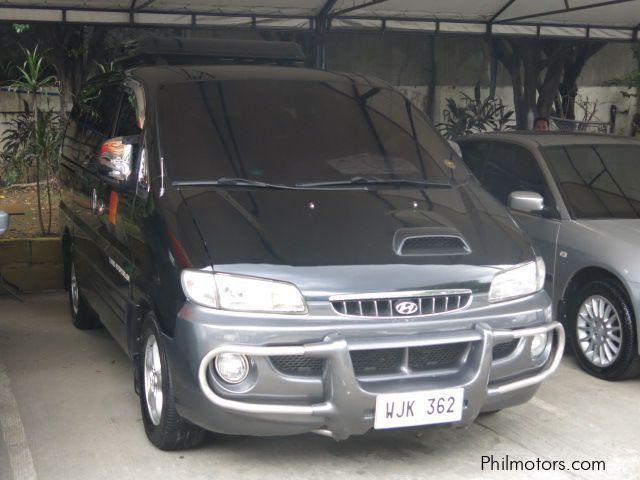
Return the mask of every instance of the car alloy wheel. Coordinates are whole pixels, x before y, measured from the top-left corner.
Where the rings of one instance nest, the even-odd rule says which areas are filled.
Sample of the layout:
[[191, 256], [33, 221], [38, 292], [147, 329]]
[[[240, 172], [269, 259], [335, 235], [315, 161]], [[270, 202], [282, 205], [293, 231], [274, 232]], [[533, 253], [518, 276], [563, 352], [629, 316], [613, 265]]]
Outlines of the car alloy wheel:
[[155, 426], [160, 425], [162, 415], [163, 403], [162, 376], [162, 369], [158, 344], [155, 335], [151, 334], [147, 339], [144, 357], [144, 392], [148, 414], [151, 421]]
[[79, 306], [79, 291], [77, 278], [75, 268], [75, 264], [71, 262], [70, 281], [70, 285], [71, 305], [74, 316], [78, 316]]
[[611, 302], [606, 298], [600, 295], [593, 295], [584, 300], [579, 310], [576, 325], [576, 339], [586, 359], [595, 366], [603, 368], [612, 365], [619, 356], [622, 343], [622, 332], [619, 314]]
[[67, 283], [68, 287], [68, 295], [72, 322], [75, 327], [82, 330], [97, 328], [101, 326], [98, 318], [92, 310], [88, 306], [84, 299], [82, 285], [76, 269], [75, 261], [71, 258], [67, 269], [65, 269], [68, 276]]
[[168, 451], [192, 448], [200, 444], [205, 437], [206, 431], [181, 417], [176, 408], [175, 401], [175, 396], [167, 354], [163, 340], [163, 336], [159, 329], [155, 315], [151, 312], [146, 315], [142, 330], [142, 341], [140, 353], [136, 357], [136, 367], [134, 379], [136, 383], [136, 390], [139, 394], [139, 398], [143, 422], [146, 434], [151, 442], [160, 449]]

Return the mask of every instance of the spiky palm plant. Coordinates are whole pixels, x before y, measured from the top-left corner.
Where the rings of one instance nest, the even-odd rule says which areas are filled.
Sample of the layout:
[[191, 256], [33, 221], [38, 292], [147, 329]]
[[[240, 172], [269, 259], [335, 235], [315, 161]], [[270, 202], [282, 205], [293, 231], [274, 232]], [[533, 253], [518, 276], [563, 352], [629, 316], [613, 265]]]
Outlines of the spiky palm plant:
[[[50, 74], [52, 67], [45, 62], [46, 52], [39, 52], [37, 46], [32, 50], [21, 47], [24, 60], [23, 64], [15, 67], [18, 73], [17, 78], [10, 82], [9, 91], [22, 92], [27, 94], [31, 101], [31, 110], [33, 117], [33, 127], [28, 141], [31, 144], [25, 147], [24, 152], [30, 152], [35, 157], [38, 218], [42, 234], [50, 233], [51, 223], [51, 177], [50, 152], [43, 142], [46, 138], [42, 133], [44, 127], [46, 131], [47, 125], [42, 125], [37, 97], [48, 89], [57, 85], [56, 75]], [[44, 159], [45, 173], [49, 215], [49, 227], [45, 229], [42, 211], [41, 190], [41, 164]]]

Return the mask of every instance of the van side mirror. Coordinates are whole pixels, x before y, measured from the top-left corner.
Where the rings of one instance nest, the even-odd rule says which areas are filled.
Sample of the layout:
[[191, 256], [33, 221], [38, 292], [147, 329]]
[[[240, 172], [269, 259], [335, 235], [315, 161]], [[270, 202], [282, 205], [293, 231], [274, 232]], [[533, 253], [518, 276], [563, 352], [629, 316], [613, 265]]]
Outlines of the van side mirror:
[[126, 137], [118, 137], [107, 140], [101, 145], [100, 150], [97, 156], [97, 162], [98, 172], [101, 178], [113, 186], [120, 187], [129, 181], [134, 167], [134, 161], [136, 153], [141, 142], [141, 137], [137, 135]]
[[9, 219], [9, 215], [5, 212], [1, 210], [0, 211], [0, 236], [4, 235], [4, 234], [9, 228], [10, 221]]
[[538, 193], [530, 191], [515, 191], [509, 194], [509, 208], [520, 212], [529, 213], [541, 213], [544, 208], [544, 198]]

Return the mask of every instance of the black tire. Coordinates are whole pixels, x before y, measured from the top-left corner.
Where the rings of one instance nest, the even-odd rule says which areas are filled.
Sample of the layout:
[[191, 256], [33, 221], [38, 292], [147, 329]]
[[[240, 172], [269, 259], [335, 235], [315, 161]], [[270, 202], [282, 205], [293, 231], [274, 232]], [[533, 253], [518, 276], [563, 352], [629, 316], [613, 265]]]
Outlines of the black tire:
[[[637, 332], [634, 311], [626, 293], [616, 282], [608, 280], [596, 280], [588, 283], [581, 288], [573, 298], [569, 299], [568, 318], [570, 342], [577, 362], [583, 370], [596, 377], [610, 381], [627, 379], [640, 375], [640, 356], [638, 352]], [[617, 356], [612, 354], [613, 361], [609, 359], [599, 366], [598, 357], [589, 358], [585, 352], [586, 347], [585, 342], [596, 334], [587, 335], [584, 325], [580, 328], [579, 323], [581, 309], [588, 299], [601, 297], [612, 306], [618, 319], [610, 322], [620, 332], [619, 339], [615, 341], [615, 346], [619, 345]], [[583, 310], [582, 318], [589, 311]]]
[[86, 330], [100, 328], [101, 324], [97, 316], [89, 307], [84, 299], [78, 276], [76, 270], [73, 258], [69, 261], [68, 271], [69, 279], [68, 277], [69, 290], [68, 288], [69, 297], [70, 311], [73, 325], [80, 330]]
[[[140, 392], [139, 397], [143, 423], [148, 439], [161, 450], [170, 451], [189, 449], [199, 446], [207, 435], [205, 430], [189, 422], [178, 414], [175, 405], [174, 391], [167, 356], [157, 324], [153, 315], [148, 315], [143, 326], [143, 340], [141, 353], [136, 360], [136, 390]], [[153, 349], [154, 341], [157, 349], [160, 368], [160, 372], [155, 381], [157, 386], [157, 378], [161, 379], [160, 390], [162, 394], [161, 400], [158, 402], [161, 406], [152, 412], [153, 401], [148, 401], [147, 394], [147, 385], [151, 380], [145, 382], [145, 359], [147, 355], [147, 348]]]

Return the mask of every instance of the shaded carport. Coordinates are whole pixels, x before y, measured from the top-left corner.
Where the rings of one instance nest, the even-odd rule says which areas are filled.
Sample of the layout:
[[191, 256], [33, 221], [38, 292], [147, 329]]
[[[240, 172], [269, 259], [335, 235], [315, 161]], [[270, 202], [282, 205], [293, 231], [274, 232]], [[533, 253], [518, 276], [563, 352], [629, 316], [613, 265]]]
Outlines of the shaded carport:
[[[15, 2], [0, 5], [0, 19], [10, 22], [43, 22], [124, 26], [176, 26], [244, 30], [275, 30], [304, 31], [318, 36], [317, 61], [322, 66], [324, 33], [336, 31], [395, 32], [426, 34], [512, 35], [601, 39], [627, 41], [637, 40], [637, 18], [629, 25], [559, 21], [560, 13], [546, 15], [537, 10], [535, 19], [513, 8], [524, 0], [489, 2], [470, 6], [461, 1], [445, 2], [449, 5], [459, 4], [467, 13], [452, 14], [414, 11], [410, 8], [446, 3], [412, 1], [409, 9], [392, 13], [388, 9], [399, 1], [377, 2], [272, 2], [296, 4], [296, 15], [284, 7], [244, 8], [221, 6], [209, 11], [211, 2], [191, 2], [188, 10], [185, 2], [130, 2], [85, 2]], [[47, 339], [49, 315], [54, 311], [56, 325], [67, 325], [66, 303], [61, 295], [36, 299], [37, 308], [29, 312], [38, 322], [23, 322], [15, 326], [7, 320], [21, 317], [12, 311], [3, 318], [3, 330], [12, 332], [1, 340], [13, 372], [30, 362], [47, 367], [56, 357], [55, 367], [69, 369], [72, 376], [87, 382], [84, 387], [90, 393], [68, 403], [68, 386], [57, 377], [38, 373], [43, 382], [35, 382], [28, 376], [14, 380], [16, 395], [27, 412], [47, 411], [51, 413], [26, 420], [37, 441], [34, 450], [43, 471], [48, 471], [51, 478], [60, 478], [69, 473], [47, 453], [47, 443], [57, 441], [53, 433], [38, 429], [41, 425], [72, 426], [61, 439], [74, 440], [55, 452], [68, 453], [77, 477], [97, 471], [104, 475], [131, 474], [139, 458], [156, 462], [155, 467], [180, 476], [179, 465], [171, 457], [152, 454], [132, 442], [137, 413], [131, 406], [136, 403], [131, 391], [124, 397], [118, 395], [130, 381], [128, 368], [114, 342], [102, 335], [80, 337], [76, 331], [68, 331], [68, 344], [80, 345], [65, 356]], [[420, 476], [427, 470], [449, 473], [449, 466], [463, 461], [468, 475], [477, 474], [477, 460], [489, 451], [484, 439], [489, 437], [503, 444], [503, 451], [524, 455], [544, 455], [550, 447], [558, 457], [572, 455], [568, 447], [571, 436], [584, 438], [582, 449], [589, 455], [614, 455], [600, 452], [601, 445], [621, 447], [622, 441], [603, 441], [599, 434], [611, 421], [600, 409], [590, 422], [581, 423], [557, 399], [564, 395], [575, 395], [574, 404], [586, 408], [592, 399], [611, 402], [613, 408], [624, 409], [632, 394], [629, 384], [614, 387], [613, 402], [602, 393], [603, 388], [595, 379], [582, 379], [571, 362], [562, 373], [561, 381], [548, 388], [541, 399], [506, 417], [507, 421], [494, 418], [482, 419], [463, 443], [454, 430], [412, 439], [406, 434], [379, 434], [363, 447], [354, 442], [340, 447], [358, 461], [387, 474], [399, 473]], [[231, 478], [244, 468], [245, 458], [273, 456], [275, 460], [252, 467], [263, 469], [264, 478], [282, 478], [278, 461], [312, 479], [313, 463], [335, 464], [352, 478], [363, 474], [344, 453], [336, 455], [333, 448], [313, 438], [276, 441], [273, 445], [251, 439], [235, 445], [245, 453], [240, 460], [205, 451], [213, 457], [188, 465], [204, 476], [222, 464], [221, 477]], [[94, 425], [104, 425], [106, 417], [113, 427], [103, 440], [76, 430], [79, 416], [93, 419]], [[638, 11], [638, 1], [625, 2], [595, 2], [578, 10], [563, 9], [562, 14], [585, 14], [592, 8], [592, 18], [602, 18], [593, 12], [630, 3]], [[635, 471], [637, 461], [632, 449], [621, 451], [631, 459], [623, 469], [612, 460], [612, 469], [621, 475]], [[542, 437], [531, 425], [529, 419], [549, 414], [548, 434]], [[617, 439], [627, 436], [631, 444], [637, 433], [629, 427]], [[94, 458], [82, 448], [85, 443], [101, 453]], [[77, 351], [99, 352], [88, 361]], [[585, 383], [591, 389], [582, 397], [575, 394]], [[100, 458], [115, 459], [116, 466], [99, 464]], [[26, 348], [13, 338], [32, 338]], [[100, 416], [92, 416], [97, 405], [106, 407]], [[318, 4], [304, 12], [299, 5]], [[137, 474], [142, 478], [153, 473], [149, 469]], [[375, 444], [376, 457], [367, 452]], [[103, 375], [107, 378], [98, 382], [92, 378]], [[394, 466], [399, 472], [389, 471], [387, 464]], [[83, 452], [74, 461], [71, 453]], [[96, 384], [102, 388], [90, 396]], [[489, 10], [489, 4], [495, 4], [499, 9]], [[446, 467], [435, 465], [438, 458]], [[52, 408], [65, 403], [65, 409]], [[483, 11], [470, 14], [472, 8]], [[29, 351], [39, 354], [34, 359]]]
[[587, 39], [638, 42], [640, 26], [640, 0], [538, 0], [534, 2], [523, 0], [480, 0], [472, 2], [465, 0], [194, 0], [93, 0], [89, 2], [81, 0], [7, 0], [0, 4], [0, 21], [18, 23], [46, 22], [50, 23], [127, 26], [165, 26], [191, 28], [195, 27], [240, 30], [271, 30], [309, 32], [315, 39], [315, 64], [320, 67], [324, 66], [324, 37], [327, 32], [347, 31], [364, 32], [393, 32], [435, 34], [494, 35]]

